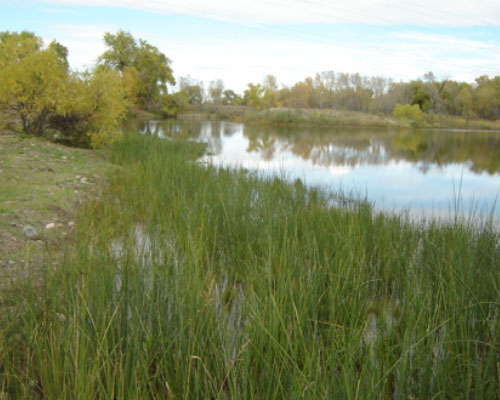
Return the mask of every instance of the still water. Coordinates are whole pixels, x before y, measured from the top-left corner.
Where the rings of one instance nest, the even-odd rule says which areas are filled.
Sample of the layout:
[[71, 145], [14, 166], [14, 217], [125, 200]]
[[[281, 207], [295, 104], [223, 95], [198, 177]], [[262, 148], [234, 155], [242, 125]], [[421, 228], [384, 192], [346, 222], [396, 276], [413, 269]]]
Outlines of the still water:
[[241, 167], [267, 175], [276, 175], [291, 180], [301, 179], [305, 184], [333, 191], [341, 190], [357, 197], [366, 198], [379, 209], [387, 211], [408, 211], [414, 216], [450, 218], [455, 216], [458, 209], [459, 215], [481, 219], [493, 215], [496, 225], [500, 219], [500, 205], [494, 207], [500, 195], [500, 132], [453, 130], [419, 130], [342, 129], [301, 127], [258, 127], [235, 123], [193, 120], [168, 120], [164, 121], [135, 121], [135, 128], [144, 134], [153, 134], [162, 137], [178, 137], [207, 143], [207, 149], [202, 161], [229, 167]]

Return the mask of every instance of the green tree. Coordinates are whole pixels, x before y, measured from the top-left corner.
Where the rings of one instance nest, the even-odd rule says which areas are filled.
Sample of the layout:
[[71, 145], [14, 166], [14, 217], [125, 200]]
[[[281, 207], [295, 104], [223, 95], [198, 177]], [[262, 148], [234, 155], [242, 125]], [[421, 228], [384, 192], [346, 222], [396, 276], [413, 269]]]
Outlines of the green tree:
[[162, 94], [167, 93], [167, 84], [175, 84], [175, 80], [170, 66], [171, 62], [157, 47], [151, 45], [146, 41], [141, 39], [137, 42], [129, 32], [119, 31], [115, 34], [107, 33], [104, 36], [104, 41], [108, 49], [99, 57], [99, 63], [124, 74], [127, 67], [130, 72], [133, 67], [137, 72], [137, 99], [139, 104], [147, 108], [153, 108], [160, 100]]
[[228, 89], [223, 92], [222, 104], [227, 105], [232, 105], [234, 106], [241, 105], [242, 101], [242, 97], [232, 90]]
[[189, 98], [189, 104], [194, 105], [200, 105], [204, 101], [204, 97], [205, 92], [203, 83], [197, 80], [192, 78], [188, 75], [188, 76], [179, 78], [179, 89], [184, 92], [188, 94]]
[[115, 140], [121, 135], [120, 123], [125, 116], [128, 104], [125, 87], [121, 76], [116, 70], [112, 70], [106, 67], [97, 67], [91, 72], [87, 72], [80, 75], [73, 74], [68, 77], [65, 82], [63, 93], [59, 98], [58, 106], [50, 119], [50, 126], [58, 131], [61, 135], [60, 140], [82, 146], [98, 147]]
[[41, 38], [30, 32], [24, 31], [20, 33], [5, 31], [7, 32], [0, 32], [0, 69], [11, 63], [19, 63], [23, 58], [40, 50], [43, 46], [43, 42]]
[[263, 109], [264, 105], [262, 101], [262, 97], [264, 93], [264, 88], [259, 84], [248, 83], [248, 89], [244, 93], [244, 98], [243, 103], [253, 108], [259, 109]]
[[263, 81], [263, 89], [262, 102], [264, 107], [267, 108], [277, 107], [279, 105], [278, 98], [278, 83], [277, 79], [274, 75], [268, 74]]
[[422, 81], [418, 80], [419, 81], [414, 81], [410, 82], [410, 86], [412, 94], [412, 98], [411, 103], [413, 105], [418, 105], [423, 112], [427, 111], [431, 106], [431, 97], [428, 90]]
[[96, 146], [109, 142], [119, 134], [119, 123], [125, 114], [126, 102], [122, 78], [118, 72], [103, 67], [97, 68], [92, 72], [79, 75], [70, 72], [67, 59], [68, 51], [64, 46], [53, 40], [44, 50], [42, 40], [31, 33], [23, 32], [19, 34], [4, 32], [0, 34], [0, 59], [2, 63], [0, 70], [0, 105], [1, 111], [10, 115], [21, 121], [23, 132], [42, 137], [50, 127], [59, 139], [79, 145]]
[[69, 68], [68, 56], [69, 54], [68, 50], [65, 46], [54, 40], [48, 45], [48, 50], [52, 51], [61, 62], [65, 65], [68, 70]]
[[477, 87], [474, 94], [474, 101], [478, 115], [483, 118], [492, 119], [500, 119], [500, 76], [496, 76], [495, 78], [490, 78], [487, 76], [482, 76], [476, 79]]
[[188, 106], [189, 102], [189, 94], [184, 91], [180, 91], [172, 94], [164, 94], [162, 95], [160, 111], [164, 117], [175, 117]]
[[208, 86], [208, 94], [212, 103], [216, 105], [220, 105], [222, 101], [223, 92], [224, 90], [224, 82], [220, 79], [216, 79], [218, 80], [211, 81]]
[[473, 116], [474, 102], [473, 103], [472, 88], [468, 85], [463, 85], [463, 86], [455, 97], [455, 101], [460, 114], [462, 116], [468, 120]]
[[18, 116], [22, 123], [23, 131], [39, 136], [43, 134], [51, 115], [56, 111], [60, 97], [63, 92], [64, 83], [67, 77], [67, 65], [50, 49], [46, 49], [25, 56], [17, 62], [11, 63], [0, 69], [0, 105], [4, 110], [8, 110]]
[[409, 124], [413, 126], [418, 126], [421, 124], [423, 113], [419, 106], [417, 104], [413, 105], [407, 104], [403, 105], [401, 104], [397, 104], [394, 109], [393, 114], [395, 118]]

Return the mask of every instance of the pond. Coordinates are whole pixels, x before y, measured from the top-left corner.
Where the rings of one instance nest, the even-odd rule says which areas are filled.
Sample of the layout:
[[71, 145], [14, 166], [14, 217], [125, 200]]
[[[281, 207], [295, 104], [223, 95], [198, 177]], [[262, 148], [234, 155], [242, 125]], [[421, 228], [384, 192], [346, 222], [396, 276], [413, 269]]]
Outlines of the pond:
[[135, 121], [134, 126], [140, 133], [157, 135], [161, 137], [178, 137], [207, 143], [207, 149], [202, 161], [229, 167], [241, 167], [267, 175], [277, 175], [293, 181], [300, 178], [305, 184], [368, 199], [377, 208], [385, 211], [408, 212], [413, 216], [431, 218], [452, 218], [457, 215], [480, 220], [493, 216], [496, 226], [500, 218], [500, 206], [495, 206], [500, 194], [500, 131], [434, 130], [339, 129], [311, 127], [265, 127], [218, 121], [188, 120], [166, 120], [162, 121]]

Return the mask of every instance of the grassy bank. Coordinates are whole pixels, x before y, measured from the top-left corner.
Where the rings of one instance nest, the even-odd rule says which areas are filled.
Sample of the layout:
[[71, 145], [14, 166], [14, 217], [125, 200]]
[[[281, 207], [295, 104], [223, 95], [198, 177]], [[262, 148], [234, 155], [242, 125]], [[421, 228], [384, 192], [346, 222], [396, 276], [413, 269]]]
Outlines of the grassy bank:
[[[87, 195], [102, 177], [103, 171], [112, 166], [95, 152], [67, 147], [19, 134], [6, 130], [0, 130], [0, 297], [6, 282], [24, 276], [34, 281], [43, 268], [45, 258], [49, 253], [53, 256], [52, 263], [62, 259], [63, 246], [73, 229], [78, 205], [86, 199]], [[37, 240], [29, 240], [23, 236], [23, 228], [27, 225], [33, 226], [38, 236]]]
[[367, 113], [349, 111], [333, 110], [322, 110], [279, 108], [275, 108], [264, 110], [256, 110], [248, 107], [216, 106], [205, 105], [198, 110], [193, 110], [180, 115], [180, 118], [198, 118], [239, 122], [243, 122], [247, 124], [260, 125], [297, 126], [319, 126], [342, 127], [393, 127], [404, 126], [399, 122], [390, 117], [383, 116]]
[[[257, 110], [247, 107], [205, 105], [200, 108], [187, 111], [178, 117], [183, 118], [195, 118], [241, 122], [248, 124], [259, 125], [298, 126], [320, 126], [341, 128], [346, 127], [382, 128], [407, 127], [404, 122], [398, 120], [389, 115], [350, 111], [323, 109], [304, 109], [276, 108], [265, 110]], [[420, 128], [470, 129], [500, 130], [500, 121], [478, 120], [468, 120], [458, 117], [443, 115], [430, 115], [424, 114]]]
[[[0, 391], [5, 398], [93, 399], [98, 398], [288, 399], [495, 398], [500, 394], [499, 252], [495, 248], [499, 237], [486, 226], [479, 231], [458, 222], [451, 226], [412, 226], [402, 219], [374, 215], [369, 205], [306, 190], [301, 183], [287, 184], [277, 179], [261, 180], [242, 171], [219, 170], [192, 162], [204, 150], [196, 144], [130, 136], [110, 150], [114, 161], [122, 167], [110, 176], [100, 196], [85, 203], [78, 216], [73, 244], [68, 250], [62, 268], [47, 270], [41, 295], [26, 281], [11, 307], [0, 314]], [[344, 206], [338, 209], [328, 206], [332, 200]]]

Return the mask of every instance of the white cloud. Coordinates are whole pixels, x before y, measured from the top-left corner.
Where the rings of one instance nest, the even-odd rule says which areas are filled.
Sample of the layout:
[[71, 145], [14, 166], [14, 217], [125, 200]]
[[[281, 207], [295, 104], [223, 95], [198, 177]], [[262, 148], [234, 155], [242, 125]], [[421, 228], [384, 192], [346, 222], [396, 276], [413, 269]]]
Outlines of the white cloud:
[[[245, 89], [248, 82], [261, 82], [264, 76], [270, 73], [276, 75], [279, 81], [289, 85], [321, 71], [332, 70], [339, 72], [358, 72], [365, 75], [376, 75], [390, 77], [396, 80], [416, 79], [431, 69], [439, 77], [446, 77], [471, 82], [480, 75], [497, 75], [500, 62], [500, 45], [471, 44], [467, 39], [462, 43], [451, 37], [442, 37], [437, 41], [428, 36], [426, 41], [372, 42], [365, 42], [342, 44], [330, 44], [291, 40], [260, 40], [249, 43], [234, 42], [220, 43], [208, 46], [180, 41], [159, 40], [156, 44], [174, 60], [174, 70], [177, 75], [190, 75], [206, 82], [213, 79], [222, 78], [228, 86], [241, 92]], [[451, 48], [450, 41], [457, 41]], [[464, 51], [469, 46], [472, 51]]]
[[105, 48], [102, 40], [104, 32], [117, 30], [114, 26], [106, 25], [82, 24], [57, 24], [51, 26], [50, 30], [44, 38], [44, 43], [49, 43], [51, 40], [55, 39], [68, 48], [69, 52], [69, 62], [72, 67], [78, 69], [90, 67], [94, 64], [98, 56], [104, 52]]
[[[339, 72], [358, 72], [365, 75], [376, 75], [405, 80], [415, 79], [431, 69], [438, 78], [443, 77], [471, 82], [480, 75], [498, 75], [500, 62], [500, 44], [497, 40], [481, 40], [477, 37], [460, 37], [444, 33], [432, 34], [422, 27], [402, 32], [380, 29], [376, 36], [364, 36], [353, 27], [354, 36], [331, 40], [318, 33], [309, 33], [288, 27], [260, 27], [255, 30], [257, 36], [241, 35], [233, 36], [229, 29], [226, 38], [216, 34], [213, 39], [209, 30], [204, 37], [194, 37], [180, 32], [174, 37], [155, 28], [154, 32], [131, 30], [134, 37], [142, 38], [156, 46], [173, 61], [173, 69], [176, 76], [190, 75], [205, 82], [219, 78], [225, 80], [226, 86], [242, 93], [248, 82], [261, 82], [265, 75], [274, 74], [280, 82], [289, 85], [321, 71], [332, 70]], [[176, 7], [173, 1], [145, 0], [141, 3], [130, 0], [49, 0], [53, 4], [65, 5], [69, 4], [118, 5], [166, 12], [176, 10], [224, 19], [226, 14], [234, 11], [235, 18], [246, 21], [261, 22], [272, 16], [293, 20], [292, 14], [304, 7], [303, 2], [278, 0], [256, 0], [251, 7], [245, 2], [214, 1], [208, 5], [197, 0]], [[55, 38], [68, 47], [70, 54], [70, 64], [77, 69], [91, 65], [104, 50], [102, 38], [105, 31], [113, 32], [123, 27], [119, 21], [111, 20], [109, 24], [52, 24], [43, 36], [49, 41]], [[426, 0], [417, 5], [407, 6], [396, 4], [393, 0], [368, 2], [353, 0], [351, 12], [337, 15], [358, 17], [356, 10], [363, 4], [367, 10], [372, 10], [375, 20], [380, 22], [379, 15], [391, 5], [394, 9], [382, 17], [389, 21], [404, 10], [427, 16], [429, 21], [441, 12], [447, 0], [425, 10]], [[308, 0], [309, 5], [318, 19], [332, 17], [332, 11], [338, 6], [319, 0]], [[462, 14], [464, 6], [459, 0], [444, 23]], [[493, 13], [500, 5], [481, 1], [477, 5], [477, 11], [490, 6]], [[379, 5], [376, 14], [372, 9], [373, 4]], [[474, 12], [470, 11], [467, 17], [474, 19]], [[277, 9], [278, 5], [284, 10], [281, 15]], [[210, 13], [203, 12], [205, 8], [210, 8]], [[326, 7], [331, 11], [322, 13]]]
[[242, 1], [226, 0], [186, 0], [182, 3], [176, 0], [47, 0], [46, 3], [61, 5], [85, 5], [122, 7], [167, 13], [179, 13], [249, 24], [270, 23], [350, 23], [385, 25], [457, 26], [500, 26], [500, 2], [489, 0], [439, 0], [402, 1], [398, 0], [352, 0], [348, 2], [337, 0], [246, 0]]

